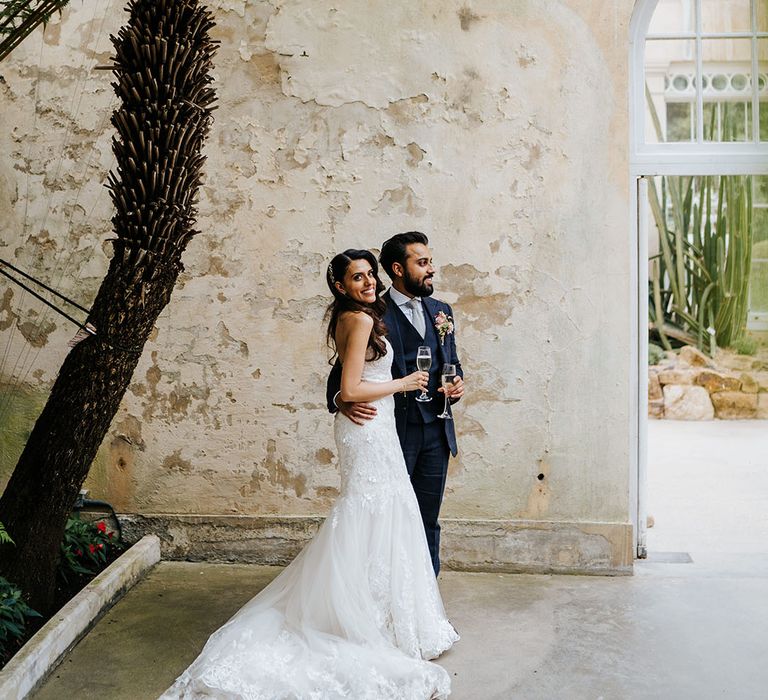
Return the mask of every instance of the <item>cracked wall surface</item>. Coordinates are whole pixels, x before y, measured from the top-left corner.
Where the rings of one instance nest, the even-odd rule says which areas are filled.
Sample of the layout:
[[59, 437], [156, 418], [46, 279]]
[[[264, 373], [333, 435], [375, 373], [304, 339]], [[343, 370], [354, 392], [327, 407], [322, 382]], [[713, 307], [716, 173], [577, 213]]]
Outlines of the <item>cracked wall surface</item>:
[[[453, 305], [468, 394], [456, 410], [460, 456], [451, 462], [443, 513], [449, 519], [627, 523], [629, 507], [630, 237], [629, 229], [627, 80], [629, 3], [617, 0], [333, 3], [322, 0], [219, 2], [215, 35], [221, 42], [214, 73], [219, 97], [200, 202], [199, 234], [185, 252], [185, 271], [149, 343], [87, 482], [92, 494], [129, 513], [324, 516], [338, 491], [339, 477], [324, 389], [328, 365], [321, 318], [328, 300], [323, 274], [331, 255], [348, 247], [377, 248], [396, 231], [418, 229], [429, 235], [437, 266], [436, 296]], [[110, 62], [109, 36], [123, 19], [120, 2], [74, 3], [27, 39], [1, 66], [0, 254], [88, 306], [106, 269], [111, 212], [103, 181], [111, 164], [109, 114], [113, 103], [109, 72], [90, 69]], [[0, 352], [4, 349], [0, 473], [6, 479], [30, 426], [31, 406], [41, 406], [75, 330], [18, 289], [0, 281]]]

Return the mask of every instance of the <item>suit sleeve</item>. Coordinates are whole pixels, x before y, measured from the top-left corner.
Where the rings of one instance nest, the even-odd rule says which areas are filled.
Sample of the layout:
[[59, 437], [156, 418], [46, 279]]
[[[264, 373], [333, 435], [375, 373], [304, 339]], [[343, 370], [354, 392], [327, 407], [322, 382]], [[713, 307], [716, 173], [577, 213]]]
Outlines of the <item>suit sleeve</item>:
[[447, 313], [453, 319], [454, 327], [454, 333], [450, 334], [449, 352], [450, 354], [450, 363], [456, 366], [457, 375], [463, 378], [463, 372], [460, 361], [458, 357], [456, 346], [455, 337], [456, 321], [452, 309], [449, 305], [446, 305], [448, 310]]
[[336, 395], [340, 392], [341, 384], [341, 364], [338, 359], [337, 359], [329, 374], [327, 381], [326, 392], [327, 406], [330, 413], [334, 414], [339, 410], [334, 401]]

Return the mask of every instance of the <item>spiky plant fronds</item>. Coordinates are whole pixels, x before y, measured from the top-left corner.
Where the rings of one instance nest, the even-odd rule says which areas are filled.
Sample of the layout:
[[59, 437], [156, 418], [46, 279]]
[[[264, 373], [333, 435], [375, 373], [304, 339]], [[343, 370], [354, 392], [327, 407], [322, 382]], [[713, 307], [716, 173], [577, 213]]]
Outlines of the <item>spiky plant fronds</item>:
[[161, 267], [180, 265], [180, 256], [195, 231], [197, 191], [201, 181], [201, 171], [205, 158], [200, 151], [212, 122], [212, 104], [215, 99], [210, 72], [216, 47], [208, 32], [214, 24], [211, 13], [194, 0], [132, 0], [129, 4], [130, 20], [112, 40], [116, 52], [114, 71], [117, 81], [112, 84], [123, 105], [111, 117], [117, 133], [112, 142], [117, 162], [116, 170], [110, 173], [108, 186], [116, 210], [112, 220], [117, 238], [113, 241], [118, 264], [134, 267], [147, 280], [152, 279]]
[[55, 11], [60, 11], [70, 0], [9, 0], [0, 2], [0, 62], [17, 46], [40, 24], [46, 24]]

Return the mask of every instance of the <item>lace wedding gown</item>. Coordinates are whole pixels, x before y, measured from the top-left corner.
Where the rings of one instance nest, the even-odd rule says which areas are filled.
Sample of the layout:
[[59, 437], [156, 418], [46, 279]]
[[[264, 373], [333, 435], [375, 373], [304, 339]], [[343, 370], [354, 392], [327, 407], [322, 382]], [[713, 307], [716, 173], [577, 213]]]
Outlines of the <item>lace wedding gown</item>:
[[[427, 660], [438, 656], [460, 638], [446, 617], [432, 567], [417, 501], [409, 480], [395, 426], [393, 396], [374, 402], [378, 409], [376, 417], [361, 427], [337, 413], [334, 430], [341, 472], [341, 493], [316, 535], [285, 570], [210, 637], [200, 655], [162, 696], [160, 700], [306, 700], [426, 700], [446, 697], [451, 690], [447, 671]], [[392, 348], [387, 342], [388, 354], [364, 365], [363, 380], [373, 382], [391, 381]]]

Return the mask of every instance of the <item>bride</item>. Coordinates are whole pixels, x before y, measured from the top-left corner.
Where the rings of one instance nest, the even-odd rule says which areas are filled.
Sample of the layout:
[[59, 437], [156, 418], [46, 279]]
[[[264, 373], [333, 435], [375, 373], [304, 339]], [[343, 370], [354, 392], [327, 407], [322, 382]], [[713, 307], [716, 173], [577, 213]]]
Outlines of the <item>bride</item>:
[[342, 362], [341, 399], [374, 403], [378, 410], [375, 418], [359, 426], [338, 412], [333, 426], [341, 473], [340, 495], [314, 538], [283, 572], [210, 637], [201, 653], [162, 696], [161, 700], [215, 698], [219, 700], [427, 700], [446, 697], [450, 692], [448, 672], [428, 660], [437, 657], [460, 638], [446, 617], [434, 574], [417, 501], [408, 476], [396, 430], [393, 393], [420, 389], [426, 385], [427, 373], [419, 371], [393, 381], [390, 371], [393, 353], [382, 318], [385, 307], [375, 256], [367, 250], [348, 250], [332, 258], [325, 278], [334, 297], [328, 310], [328, 340]]

